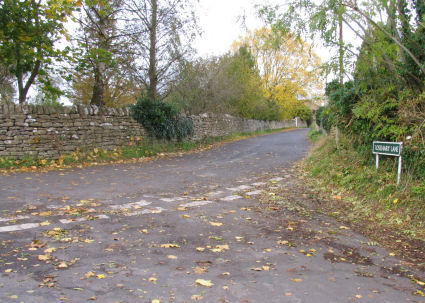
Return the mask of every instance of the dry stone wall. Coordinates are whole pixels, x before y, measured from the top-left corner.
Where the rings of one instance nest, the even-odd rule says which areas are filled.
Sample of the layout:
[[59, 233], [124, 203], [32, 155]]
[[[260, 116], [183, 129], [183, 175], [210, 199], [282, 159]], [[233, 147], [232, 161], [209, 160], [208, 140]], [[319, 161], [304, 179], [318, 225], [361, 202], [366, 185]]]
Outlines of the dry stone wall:
[[[96, 148], [111, 149], [121, 146], [130, 144], [134, 138], [146, 138], [147, 133], [140, 124], [133, 119], [128, 108], [99, 108], [94, 106], [53, 107], [9, 104], [0, 105], [0, 157], [7, 158], [21, 159], [27, 156], [50, 159], [58, 157], [62, 154], [69, 154], [80, 148], [86, 148], [91, 149]], [[226, 135], [237, 132], [246, 132], [287, 127], [296, 127], [295, 119], [283, 122], [272, 122], [252, 120], [248, 120], [228, 115], [206, 114], [197, 116], [190, 116], [194, 122], [194, 135], [190, 140], [195, 140], [210, 136], [217, 136]], [[306, 125], [298, 120], [298, 128]]]

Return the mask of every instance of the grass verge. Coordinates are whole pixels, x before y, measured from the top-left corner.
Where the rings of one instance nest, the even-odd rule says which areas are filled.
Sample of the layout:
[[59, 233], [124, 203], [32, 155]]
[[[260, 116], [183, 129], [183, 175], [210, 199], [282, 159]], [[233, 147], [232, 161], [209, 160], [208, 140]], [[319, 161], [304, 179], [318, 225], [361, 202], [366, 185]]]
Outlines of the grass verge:
[[396, 161], [389, 157], [383, 160], [380, 169], [376, 170], [373, 156], [360, 155], [346, 138], [342, 138], [338, 150], [333, 139], [322, 137], [303, 165], [305, 175], [309, 177], [310, 185], [322, 199], [321, 210], [351, 225], [386, 247], [392, 250], [394, 254], [411, 261], [425, 270], [425, 204], [425, 186], [423, 180], [415, 180], [406, 174], [402, 178], [401, 184], [397, 187], [396, 180]]
[[119, 147], [111, 150], [107, 150], [99, 148], [90, 149], [79, 148], [73, 153], [62, 155], [57, 159], [41, 159], [27, 156], [20, 160], [4, 158], [0, 158], [0, 172], [6, 173], [11, 172], [27, 171], [48, 170], [59, 169], [77, 166], [77, 167], [90, 166], [102, 164], [133, 162], [138, 161], [146, 161], [154, 157], [184, 153], [184, 152], [205, 150], [226, 142], [236, 141], [251, 137], [275, 133], [285, 131], [291, 129], [277, 129], [273, 130], [258, 131], [249, 133], [237, 133], [225, 136], [209, 137], [196, 141], [170, 142], [160, 142], [148, 139], [140, 141], [131, 141], [129, 145]]

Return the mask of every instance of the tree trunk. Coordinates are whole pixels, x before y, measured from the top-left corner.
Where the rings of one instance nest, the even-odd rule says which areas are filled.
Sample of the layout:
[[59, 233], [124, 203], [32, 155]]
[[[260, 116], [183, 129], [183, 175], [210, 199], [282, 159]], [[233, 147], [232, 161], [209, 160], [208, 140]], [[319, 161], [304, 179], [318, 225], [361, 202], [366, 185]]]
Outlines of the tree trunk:
[[95, 69], [94, 75], [95, 77], [95, 82], [93, 88], [93, 92], [90, 104], [95, 105], [99, 107], [103, 106], [104, 83], [103, 78], [104, 74], [101, 67], [102, 63], [98, 63]]
[[25, 104], [26, 102], [26, 98], [30, 87], [34, 82], [39, 72], [41, 65], [41, 61], [37, 60], [33, 69], [30, 76], [26, 82], [25, 86], [23, 86], [23, 76], [21, 72], [19, 72], [17, 77], [18, 79], [18, 88], [19, 100], [19, 104]]
[[157, 0], [152, 0], [151, 5], [152, 3], [152, 10], [150, 32], [150, 38], [149, 61], [149, 78], [148, 97], [154, 100], [158, 99], [157, 98], [157, 86], [158, 82], [157, 69], [156, 47], [157, 41], [157, 11], [158, 9]]

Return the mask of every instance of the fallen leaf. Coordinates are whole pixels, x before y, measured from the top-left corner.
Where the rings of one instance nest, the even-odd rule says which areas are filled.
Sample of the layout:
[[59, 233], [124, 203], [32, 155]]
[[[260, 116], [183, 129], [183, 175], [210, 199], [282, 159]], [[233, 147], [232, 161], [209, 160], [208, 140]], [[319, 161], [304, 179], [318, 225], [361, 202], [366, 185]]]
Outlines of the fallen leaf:
[[38, 260], [41, 261], [46, 261], [52, 258], [51, 257], [50, 255], [38, 255]]
[[38, 224], [41, 226], [47, 226], [51, 224], [49, 221], [45, 221]]
[[218, 227], [223, 225], [223, 223], [219, 222], [210, 222], [209, 221], [210, 225]]
[[205, 248], [203, 247], [197, 247], [196, 250], [200, 252], [206, 251], [205, 250]]
[[298, 282], [297, 283], [304, 281], [302, 279], [298, 278], [297, 278], [290, 279], [294, 282]]
[[193, 271], [198, 274], [202, 274], [208, 271], [208, 268], [204, 267], [197, 266], [193, 268]]
[[61, 268], [68, 268], [68, 264], [66, 262], [62, 262], [56, 267]]
[[212, 287], [214, 284], [210, 281], [212, 280], [197, 279], [195, 282], [196, 284], [207, 287]]
[[105, 279], [106, 277], [106, 275], [104, 274], [100, 274], [96, 275], [96, 278], [99, 279]]
[[90, 271], [86, 273], [85, 276], [87, 278], [93, 277], [97, 275], [93, 272], [91, 271]]
[[250, 268], [250, 270], [255, 271], [262, 271], [263, 269], [258, 267], [256, 268]]
[[338, 227], [341, 229], [349, 230], [349, 227], [343, 226]]
[[224, 245], [216, 245], [215, 248], [211, 249], [212, 252], [222, 252], [223, 250], [227, 250], [231, 249], [228, 247], [230, 246], [226, 244]]
[[192, 294], [191, 299], [195, 301], [202, 300], [203, 298], [204, 297], [200, 294], [198, 295], [193, 295]]
[[155, 284], [157, 283], [157, 278], [154, 277], [150, 277], [149, 280], [149, 282], [153, 282], [151, 283]]
[[172, 243], [168, 243], [166, 244], [160, 244], [159, 247], [164, 248], [180, 248], [180, 245]]
[[174, 255], [168, 255], [167, 258], [170, 259], [178, 259], [178, 257]]
[[56, 251], [58, 249], [51, 247], [50, 248], [46, 248], [44, 251], [44, 253], [48, 253], [46, 254], [51, 253], [52, 253]]

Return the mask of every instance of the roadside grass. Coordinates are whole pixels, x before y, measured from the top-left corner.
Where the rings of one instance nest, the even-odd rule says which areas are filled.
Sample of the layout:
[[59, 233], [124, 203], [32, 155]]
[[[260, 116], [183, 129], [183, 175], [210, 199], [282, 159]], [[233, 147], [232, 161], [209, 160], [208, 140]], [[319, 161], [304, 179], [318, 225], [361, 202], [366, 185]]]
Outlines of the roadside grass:
[[325, 137], [325, 135], [322, 130], [319, 130], [311, 129], [308, 134], [308, 138], [314, 143], [318, 142], [324, 135]]
[[172, 142], [153, 140], [148, 138], [138, 141], [131, 141], [128, 145], [109, 150], [99, 148], [89, 149], [79, 148], [73, 153], [61, 155], [58, 159], [42, 159], [26, 156], [20, 160], [5, 158], [0, 158], [0, 171], [4, 173], [11, 172], [59, 169], [76, 166], [79, 167], [103, 164], [141, 161], [145, 161], [153, 157], [177, 154], [192, 151], [205, 150], [222, 143], [241, 140], [247, 138], [256, 136], [265, 135], [290, 130], [290, 128], [267, 130], [248, 133], [237, 133], [225, 136], [208, 137], [195, 141]]
[[[327, 137], [321, 137], [304, 164], [305, 174], [310, 177], [312, 187], [321, 195], [328, 198], [328, 205], [323, 205], [327, 212], [344, 221], [349, 222], [365, 231], [370, 235], [374, 235], [378, 242], [395, 242], [395, 247], [410, 245], [406, 241], [416, 241], [420, 247], [425, 247], [425, 185], [424, 180], [414, 180], [408, 173], [403, 172], [401, 184], [397, 187], [397, 163], [395, 157], [382, 157], [379, 170], [376, 170], [373, 155], [362, 155], [353, 148], [351, 143], [345, 138], [341, 138], [339, 149], [337, 149], [334, 139]], [[425, 253], [422, 248], [421, 254]]]

